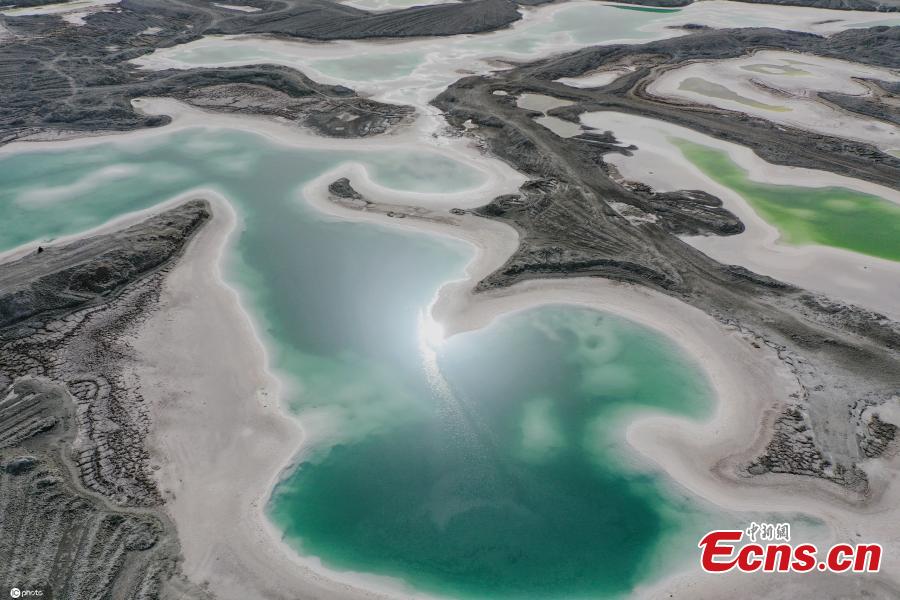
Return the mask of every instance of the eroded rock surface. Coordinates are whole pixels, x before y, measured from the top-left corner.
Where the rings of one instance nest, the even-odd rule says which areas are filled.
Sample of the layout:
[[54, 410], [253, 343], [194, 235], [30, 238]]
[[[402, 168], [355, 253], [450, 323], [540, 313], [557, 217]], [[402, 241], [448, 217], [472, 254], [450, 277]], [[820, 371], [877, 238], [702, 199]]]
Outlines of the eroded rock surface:
[[[457, 132], [474, 137], [487, 151], [509, 162], [533, 178], [514, 195], [501, 196], [475, 212], [513, 225], [521, 234], [520, 246], [506, 264], [480, 282], [475, 290], [485, 292], [535, 278], [594, 276], [650, 287], [697, 307], [747, 337], [760, 352], [773, 352], [794, 375], [800, 392], [794, 397], [774, 399], [782, 408], [763, 455], [747, 460], [731, 474], [740, 477], [777, 473], [815, 477], [831, 481], [865, 501], [871, 489], [862, 466], [874, 453], [884, 452], [893, 443], [894, 429], [882, 421], [862, 420], [853, 412], [860, 404], [876, 408], [894, 400], [900, 390], [900, 325], [878, 314], [816, 295], [737, 266], [719, 264], [679, 239], [677, 234], [697, 231], [720, 235], [738, 231], [741, 225], [712, 198], [689, 191], [666, 196], [622, 180], [602, 158], [609, 152], [631, 152], [605, 133], [599, 145], [582, 137], [561, 138], [534, 122], [530, 113], [516, 107], [515, 97], [523, 93], [543, 94], [573, 102], [549, 113], [575, 121], [585, 111], [616, 110], [665, 120], [750, 147], [770, 162], [823, 169], [896, 187], [900, 177], [900, 161], [861, 144], [775, 126], [764, 121], [706, 107], [676, 106], [644, 96], [641, 91], [656, 70], [697, 58], [736, 56], [761, 45], [812, 52], [883, 65], [897, 62], [900, 27], [841, 33], [831, 38], [768, 30], [700, 31], [689, 36], [641, 45], [593, 48], [525, 65], [487, 77], [461, 79], [435, 100]], [[620, 65], [625, 60], [634, 71], [599, 89], [573, 89], [553, 80]]]
[[[0, 525], [0, 581], [13, 582], [21, 588], [49, 590], [56, 599], [112, 598], [158, 599], [177, 571], [178, 545], [176, 533], [161, 510], [162, 498], [154, 480], [145, 440], [151, 422], [137, 382], [128, 376], [129, 334], [154, 307], [163, 278], [192, 235], [211, 216], [206, 202], [196, 200], [166, 211], [129, 228], [46, 249], [0, 267], [0, 468], [0, 504], [4, 513]], [[203, 597], [201, 590], [182, 584], [187, 597]]]

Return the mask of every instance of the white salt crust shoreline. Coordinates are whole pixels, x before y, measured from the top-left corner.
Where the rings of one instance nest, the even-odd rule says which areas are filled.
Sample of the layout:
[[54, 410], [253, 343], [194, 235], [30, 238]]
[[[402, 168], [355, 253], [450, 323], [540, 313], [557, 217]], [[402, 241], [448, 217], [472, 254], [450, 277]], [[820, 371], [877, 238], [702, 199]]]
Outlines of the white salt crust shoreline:
[[[209, 190], [195, 190], [188, 196], [212, 199], [216, 218], [197, 235], [165, 284], [164, 309], [151, 317], [135, 345], [139, 358], [135, 367], [155, 419], [151, 445], [161, 467], [157, 474], [182, 543], [185, 575], [222, 598], [367, 597], [420, 597], [398, 580], [362, 574], [327, 572], [315, 558], [302, 558], [285, 545], [263, 511], [274, 484], [294, 461], [303, 444], [302, 424], [285, 414], [279, 405], [280, 381], [269, 369], [263, 341], [236, 292], [221, 279], [221, 262], [239, 221], [227, 203]], [[660, 294], [632, 286], [605, 281], [573, 279], [528, 282], [497, 293], [470, 295], [471, 284], [503, 262], [517, 243], [513, 229], [467, 215], [456, 228], [345, 210], [326, 201], [323, 190], [341, 172], [372, 200], [446, 207], [462, 199], [461, 195], [434, 198], [432, 194], [396, 194], [373, 183], [359, 164], [335, 169], [307, 186], [304, 194], [315, 205], [344, 218], [361, 219], [447, 235], [468, 241], [477, 251], [467, 270], [468, 280], [448, 283], [439, 291], [431, 311], [449, 334], [482, 327], [501, 315], [549, 303], [575, 304], [615, 313], [649, 326], [671, 338], [703, 367], [719, 399], [715, 414], [703, 424], [669, 416], [641, 414], [628, 425], [625, 436], [632, 446], [670, 476], [675, 484], [727, 510], [784, 511], [809, 514], [826, 521], [836, 539], [900, 539], [896, 484], [885, 487], [873, 505], [857, 509], [834, 495], [834, 488], [817, 481], [773, 476], [740, 483], [729, 476], [729, 466], [765, 441], [760, 435], [782, 399], [792, 391], [792, 380], [768, 350], [755, 349], [748, 340], [699, 311]], [[228, 127], [262, 132], [283, 143], [341, 145], [343, 141], [314, 138], [267, 120], [209, 115], [174, 105], [156, 104], [170, 114], [178, 108], [175, 124], [157, 131], [123, 134], [120, 138], [162, 135], [193, 126]], [[454, 142], [440, 149], [491, 170], [488, 183], [468, 195], [468, 206], [478, 205], [522, 182], [521, 175]], [[678, 575], [638, 592], [655, 598], [660, 590], [686, 590], [698, 597], [693, 573]], [[887, 549], [883, 573], [900, 573], [900, 546]], [[27, 144], [26, 149], [107, 142], [110, 138]], [[408, 131], [382, 142], [391, 146], [415, 136]], [[890, 473], [897, 465], [885, 460], [872, 463]], [[715, 585], [726, 589], [732, 578], [715, 578]], [[355, 140], [356, 149], [379, 146]], [[18, 144], [0, 153], [23, 150]]]
[[[673, 13], [660, 14], [635, 30], [612, 33], [610, 38], [592, 43], [584, 42], [564, 32], [558, 32], [526, 49], [517, 47], [503, 48], [502, 43], [520, 35], [527, 36], [529, 29], [551, 24], [557, 15], [571, 9], [586, 6], [597, 7], [597, 2], [573, 0], [519, 8], [522, 18], [508, 27], [491, 32], [449, 37], [363, 41], [349, 40], [314, 42], [251, 34], [243, 35], [209, 36], [181, 45], [161, 49], [132, 61], [138, 68], [153, 70], [233, 66], [263, 63], [279, 64], [297, 69], [321, 83], [347, 86], [380, 101], [415, 105], [422, 115], [421, 120], [433, 120], [438, 112], [427, 103], [462, 74], [482, 74], [508, 67], [502, 61], [528, 61], [588, 46], [622, 43], [640, 43], [684, 35], [689, 31], [678, 28], [685, 24], [701, 24], [715, 28], [763, 26], [828, 35], [851, 28], [857, 24], [885, 17], [885, 13], [752, 4], [719, 0], [706, 0], [689, 5]], [[409, 72], [373, 77], [368, 73], [354, 74], [321, 66], [337, 60], [352, 60], [365, 55], [410, 54], [421, 55], [422, 61]], [[192, 62], [189, 56], [195, 51], [207, 49], [234, 49], [243, 46], [244, 54]], [[634, 5], [603, 2], [603, 6], [633, 9]], [[497, 48], [476, 48], [479, 43], [497, 41]], [[187, 60], [180, 59], [186, 52]]]
[[611, 130], [624, 145], [635, 144], [638, 148], [632, 157], [609, 153], [604, 159], [616, 167], [625, 179], [642, 182], [661, 192], [688, 189], [701, 189], [722, 198], [724, 207], [736, 215], [747, 227], [743, 233], [732, 236], [684, 236], [685, 241], [719, 262], [743, 266], [753, 271], [881, 313], [900, 321], [900, 263], [832, 247], [815, 245], [795, 246], [782, 243], [779, 230], [761, 218], [740, 194], [714, 181], [685, 157], [669, 138], [680, 138], [726, 152], [732, 161], [747, 172], [748, 179], [771, 184], [813, 188], [842, 187], [872, 195], [900, 205], [900, 191], [884, 186], [823, 171], [775, 165], [765, 161], [748, 148], [662, 121], [610, 111], [582, 114], [582, 123], [602, 131]]
[[203, 585], [219, 598], [293, 598], [297, 595], [336, 598], [414, 597], [401, 582], [368, 574], [340, 573], [328, 570], [314, 557], [301, 557], [283, 541], [280, 533], [264, 513], [272, 490], [301, 454], [305, 437], [303, 426], [281, 403], [285, 384], [269, 367], [270, 361], [257, 323], [243, 307], [240, 292], [228, 285], [222, 277], [223, 262], [240, 229], [240, 217], [224, 197], [206, 188], [179, 196], [179, 201], [200, 197], [212, 201], [213, 219], [191, 242], [188, 251], [167, 278], [162, 298], [162, 309], [151, 316], [133, 344], [138, 357], [133, 370], [143, 384], [144, 394], [155, 420], [149, 444], [153, 460], [162, 467], [155, 474], [166, 499], [166, 509], [177, 529], [183, 556], [182, 570], [191, 582]]
[[[865, 117], [834, 107], [809, 92], [834, 92], [862, 96], [871, 95], [870, 89], [859, 81], [865, 79], [892, 82], [900, 81], [900, 74], [895, 70], [797, 52], [761, 50], [735, 58], [706, 61], [694, 61], [662, 73], [647, 86], [647, 94], [663, 98], [686, 101], [701, 105], [711, 105], [748, 114], [801, 129], [854, 140], [874, 145], [886, 152], [900, 149], [900, 127], [888, 122]], [[719, 85], [743, 98], [744, 102], [716, 97], [681, 88], [685, 81], [697, 77], [708, 83]], [[787, 66], [803, 70], [802, 77], [746, 71], [746, 67], [772, 66]], [[780, 107], [781, 112], [749, 105], [745, 101], [755, 101], [764, 105]]]
[[[816, 479], [771, 475], [743, 481], [734, 475], [737, 466], [759, 455], [767, 441], [768, 427], [797, 386], [796, 380], [771, 349], [753, 347], [754, 338], [720, 324], [705, 313], [665, 295], [633, 285], [589, 278], [545, 279], [520, 283], [504, 290], [472, 295], [471, 286], [503, 264], [518, 244], [518, 234], [508, 226], [469, 215], [461, 216], [455, 226], [406, 218], [401, 220], [338, 206], [328, 200], [327, 185], [337, 177], [347, 176], [356, 189], [375, 202], [391, 202], [390, 197], [371, 196], [364, 180], [355, 179], [353, 169], [338, 168], [304, 187], [304, 197], [320, 210], [349, 220], [369, 221], [416, 231], [422, 230], [463, 240], [474, 246], [476, 254], [467, 267], [465, 279], [444, 284], [432, 305], [432, 317], [443, 325], [447, 336], [488, 326], [496, 318], [550, 304], [581, 306], [615, 314], [650, 328], [671, 339], [699, 365], [708, 378], [717, 400], [715, 413], [705, 422], [646, 411], [637, 412], [625, 425], [626, 443], [668, 475], [671, 484], [727, 511], [802, 514], [822, 520], [831, 530], [831, 541], [900, 540], [900, 496], [900, 486], [883, 481], [875, 484], [879, 489], [875, 502], [864, 508], [853, 505], [856, 500], [833, 485]], [[712, 598], [727, 591], [747, 591], [747, 581], [739, 575], [712, 576], [701, 573], [699, 566], [636, 591], [638, 597], [658, 598], [662, 590]], [[849, 583], [843, 578], [817, 573], [803, 577], [757, 576], [754, 585], [772, 597], [796, 598], [797, 584], [808, 594], [811, 578], [824, 589], [838, 590]], [[900, 542], [893, 542], [893, 548], [886, 547], [887, 561], [881, 573], [900, 568]], [[883, 476], [900, 466], [896, 460], [873, 460], [872, 476]], [[892, 594], [900, 590], [900, 580], [870, 575]]]

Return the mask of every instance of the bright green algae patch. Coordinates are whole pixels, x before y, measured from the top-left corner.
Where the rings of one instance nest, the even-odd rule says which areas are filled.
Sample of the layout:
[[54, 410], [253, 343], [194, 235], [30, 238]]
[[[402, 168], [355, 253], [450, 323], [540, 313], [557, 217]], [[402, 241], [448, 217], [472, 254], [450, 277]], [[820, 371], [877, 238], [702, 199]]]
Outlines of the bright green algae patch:
[[768, 222], [777, 228], [786, 242], [796, 245], [816, 244], [836, 247], [891, 260], [900, 261], [900, 206], [877, 196], [839, 187], [816, 188], [759, 183], [749, 179], [746, 172], [732, 161], [725, 152], [682, 139], [672, 138], [672, 142], [681, 150], [685, 157], [716, 182], [737, 192]]
[[[317, 454], [277, 488], [270, 507], [272, 518], [305, 553], [320, 556], [333, 567], [399, 576], [415, 587], [443, 595], [472, 598], [549, 598], [616, 597], [646, 579], [666, 541], [690, 539], [675, 547], [694, 548], [697, 534], [688, 523], [698, 516], [686, 503], [673, 500], [659, 489], [655, 475], [628, 464], [621, 453], [621, 414], [645, 407], [696, 415], [708, 408], [710, 395], [704, 380], [673, 345], [652, 332], [621, 319], [571, 307], [548, 307], [509, 317], [481, 331], [456, 336], [420, 358], [431, 373], [432, 390], [411, 390], [407, 410], [385, 409], [402, 416], [394, 425], [383, 418], [377, 432]], [[430, 401], [414, 400], [423, 393]]]

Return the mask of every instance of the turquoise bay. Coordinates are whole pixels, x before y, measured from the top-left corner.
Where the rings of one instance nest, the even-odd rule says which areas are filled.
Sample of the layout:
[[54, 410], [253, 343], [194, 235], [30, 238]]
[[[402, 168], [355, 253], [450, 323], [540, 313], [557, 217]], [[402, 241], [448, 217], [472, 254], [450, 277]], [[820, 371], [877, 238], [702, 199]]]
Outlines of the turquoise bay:
[[[384, 400], [384, 423], [361, 440], [338, 444], [306, 461], [276, 489], [270, 510], [274, 521], [307, 553], [330, 558], [333, 567], [398, 575], [418, 588], [449, 596], [471, 598], [547, 598], [614, 597], [627, 592], [656, 569], [674, 547], [688, 552], [697, 540], [702, 516], [686, 499], [678, 499], [661, 491], [656, 476], [622, 457], [619, 411], [653, 407], [695, 415], [708, 406], [709, 393], [694, 367], [680, 358], [675, 347], [650, 331], [615, 317], [572, 307], [551, 306], [510, 316], [480, 331], [455, 336], [436, 349], [437, 381], [410, 383], [402, 402]], [[427, 372], [428, 351], [419, 358]]]
[[422, 327], [423, 316], [442, 282], [460, 277], [472, 251], [464, 244], [371, 224], [342, 221], [317, 213], [297, 197], [304, 184], [349, 159], [366, 165], [378, 183], [389, 188], [422, 192], [471, 190], [481, 183], [481, 173], [429, 151], [378, 151], [313, 150], [280, 145], [260, 136], [237, 131], [193, 129], [132, 140], [0, 156], [0, 249], [79, 232], [199, 187], [216, 189], [232, 202], [240, 217], [240, 230], [227, 258], [226, 278], [239, 288], [266, 341], [273, 367], [289, 383], [286, 404], [305, 423], [319, 426], [296, 468], [273, 492], [267, 512], [299, 552], [318, 556], [330, 568], [393, 576], [424, 592], [457, 597], [555, 598], [618, 597], [694, 553], [699, 532], [710, 527], [709, 516], [623, 447], [621, 423], [637, 410], [655, 409], [701, 417], [710, 406], [710, 392], [699, 370], [673, 343], [654, 332], [614, 316], [563, 306], [550, 306], [507, 316], [483, 329], [429, 345]]

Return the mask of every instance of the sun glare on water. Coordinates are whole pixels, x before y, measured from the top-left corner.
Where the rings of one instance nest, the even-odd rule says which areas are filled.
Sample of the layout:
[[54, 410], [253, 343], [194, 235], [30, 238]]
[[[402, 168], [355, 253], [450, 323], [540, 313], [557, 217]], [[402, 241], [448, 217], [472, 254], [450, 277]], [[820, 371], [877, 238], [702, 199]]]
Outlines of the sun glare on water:
[[420, 343], [425, 345], [431, 349], [435, 349], [443, 343], [444, 339], [444, 327], [432, 317], [429, 310], [422, 310], [419, 315], [418, 323]]

